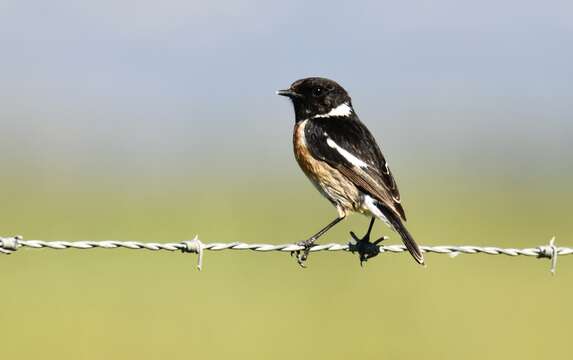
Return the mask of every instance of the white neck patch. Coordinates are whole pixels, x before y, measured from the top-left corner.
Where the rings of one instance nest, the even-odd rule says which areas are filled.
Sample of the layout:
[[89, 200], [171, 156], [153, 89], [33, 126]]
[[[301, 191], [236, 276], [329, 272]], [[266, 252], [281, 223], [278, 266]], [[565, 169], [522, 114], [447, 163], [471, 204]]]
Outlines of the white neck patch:
[[351, 106], [347, 103], [344, 103], [334, 108], [327, 113], [314, 116], [315, 118], [334, 117], [338, 117], [336, 116], [343, 117], [349, 116], [351, 115], [353, 111]]

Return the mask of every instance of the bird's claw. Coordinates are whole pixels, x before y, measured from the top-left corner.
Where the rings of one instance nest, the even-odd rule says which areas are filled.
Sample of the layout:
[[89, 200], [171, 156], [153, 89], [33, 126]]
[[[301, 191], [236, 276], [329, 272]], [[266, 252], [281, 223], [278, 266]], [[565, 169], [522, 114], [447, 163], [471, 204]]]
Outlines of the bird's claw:
[[316, 239], [312, 238], [305, 240], [297, 243], [295, 244], [303, 247], [303, 249], [294, 251], [291, 251], [291, 256], [295, 255], [297, 260], [297, 262], [301, 267], [306, 268], [306, 261], [308, 258], [310, 250], [314, 244], [314, 243]]
[[378, 244], [386, 238], [382, 237], [373, 242], [370, 242], [370, 234], [372, 226], [370, 226], [367, 232], [363, 238], [358, 238], [351, 230], [350, 234], [356, 243], [349, 243], [349, 251], [358, 253], [361, 267], [363, 267], [363, 264], [369, 259], [376, 256], [380, 253], [380, 249]]

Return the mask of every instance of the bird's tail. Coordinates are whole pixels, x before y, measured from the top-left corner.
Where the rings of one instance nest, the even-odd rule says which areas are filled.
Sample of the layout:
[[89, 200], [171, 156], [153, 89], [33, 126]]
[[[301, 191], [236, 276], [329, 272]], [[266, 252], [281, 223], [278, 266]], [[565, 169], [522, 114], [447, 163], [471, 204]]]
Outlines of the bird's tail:
[[400, 235], [406, 247], [412, 256], [418, 264], [424, 265], [424, 258], [422, 252], [420, 248], [416, 242], [403, 223], [399, 220], [394, 221], [391, 219], [391, 223], [394, 228]]
[[365, 196], [365, 205], [372, 215], [380, 219], [385, 223], [393, 228], [395, 231], [399, 233], [407, 249], [418, 264], [424, 265], [424, 258], [421, 250], [403, 223], [399, 215], [382, 203], [374, 200], [369, 196]]
[[386, 219], [395, 230], [395, 231], [399, 233], [407, 249], [412, 256], [418, 264], [424, 265], [424, 258], [422, 252], [420, 248], [401, 220], [396, 214], [379, 203], [377, 203], [378, 207], [383, 214]]

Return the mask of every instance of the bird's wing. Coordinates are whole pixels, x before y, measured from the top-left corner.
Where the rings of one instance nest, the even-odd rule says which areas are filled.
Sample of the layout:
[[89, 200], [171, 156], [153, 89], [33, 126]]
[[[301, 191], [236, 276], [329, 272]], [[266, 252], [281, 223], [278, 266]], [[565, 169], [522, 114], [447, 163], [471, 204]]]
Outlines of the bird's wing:
[[400, 203], [400, 194], [393, 176], [383, 155], [373, 136], [363, 123], [355, 116], [350, 119], [346, 117], [313, 118], [308, 120], [305, 129], [306, 144], [313, 156], [327, 163], [338, 170], [364, 192], [380, 202], [398, 215], [401, 219], [406, 220], [405, 213]]

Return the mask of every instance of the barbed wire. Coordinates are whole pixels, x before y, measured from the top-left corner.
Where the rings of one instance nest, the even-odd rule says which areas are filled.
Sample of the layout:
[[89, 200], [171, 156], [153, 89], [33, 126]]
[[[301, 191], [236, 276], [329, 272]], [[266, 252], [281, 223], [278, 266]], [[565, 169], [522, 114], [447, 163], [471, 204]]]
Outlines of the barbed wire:
[[[293, 252], [303, 250], [303, 246], [296, 244], [250, 244], [242, 242], [220, 243], [202, 243], [197, 236], [193, 239], [176, 243], [165, 243], [130, 241], [105, 240], [101, 241], [59, 241], [25, 240], [20, 236], [0, 238], [0, 253], [10, 254], [21, 248], [26, 247], [38, 249], [91, 249], [98, 248], [113, 249], [117, 248], [176, 251], [199, 254], [197, 268], [201, 270], [203, 262], [203, 255], [205, 250], [217, 251], [228, 250], [249, 250], [260, 252], [278, 251], [283, 252]], [[503, 248], [491, 246], [481, 246], [467, 245], [455, 246], [451, 245], [431, 246], [421, 246], [422, 251], [426, 253], [448, 254], [453, 257], [462, 254], [479, 254], [517, 256], [527, 256], [550, 259], [551, 263], [550, 273], [555, 274], [557, 262], [557, 256], [569, 255], [573, 254], [573, 248], [555, 246], [555, 237], [553, 237], [548, 244], [530, 248]], [[357, 251], [356, 245], [352, 243], [344, 244], [329, 243], [313, 245], [310, 252], [327, 251], [348, 251], [353, 252]], [[400, 253], [408, 250], [404, 245], [378, 245], [379, 253]]]

